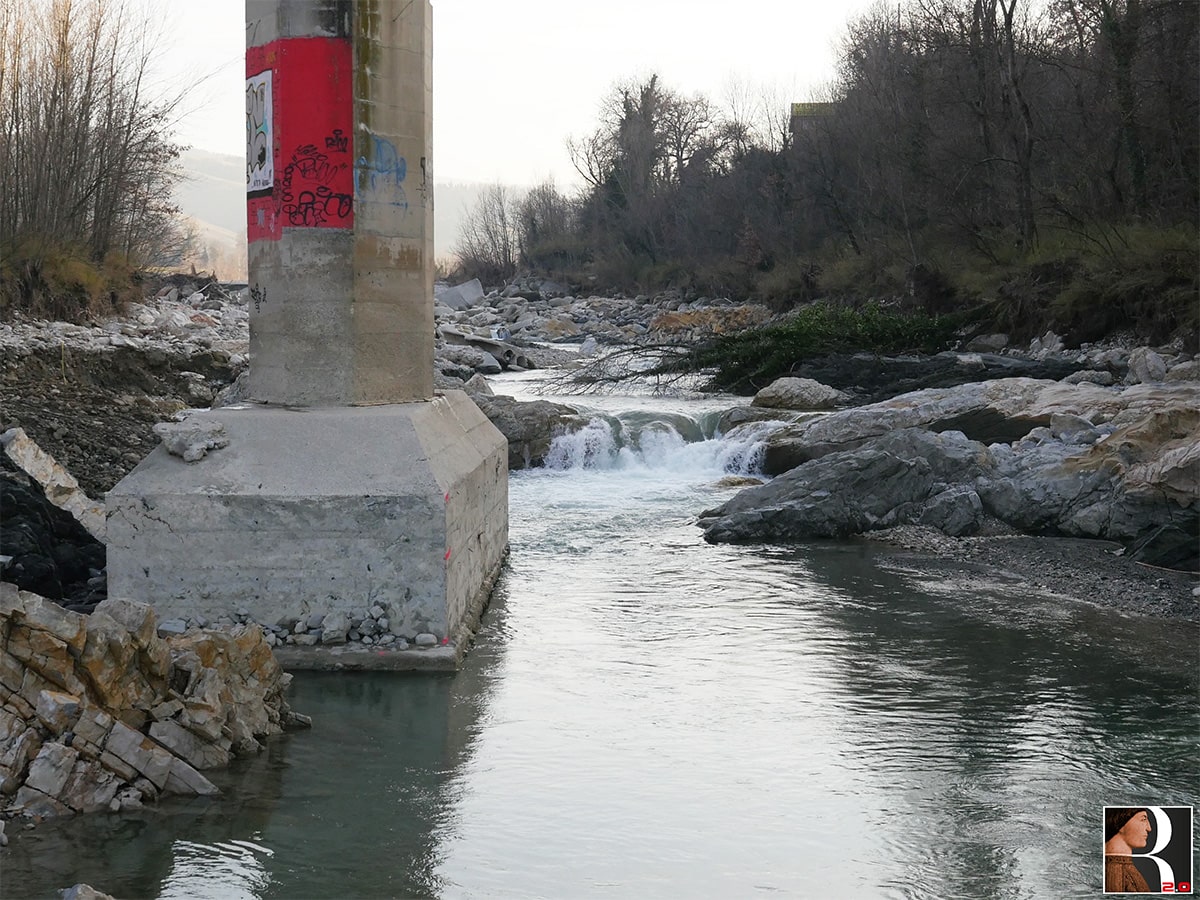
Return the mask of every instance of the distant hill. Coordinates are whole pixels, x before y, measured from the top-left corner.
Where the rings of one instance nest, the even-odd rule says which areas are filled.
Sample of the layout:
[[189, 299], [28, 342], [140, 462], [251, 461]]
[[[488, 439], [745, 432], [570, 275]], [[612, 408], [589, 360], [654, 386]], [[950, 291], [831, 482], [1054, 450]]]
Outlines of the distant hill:
[[[226, 259], [230, 254], [243, 253], [239, 248], [244, 241], [245, 221], [245, 160], [239, 156], [192, 149], [183, 153], [181, 161], [185, 176], [175, 190], [175, 200], [185, 215], [192, 220], [199, 239], [207, 243], [210, 258]], [[441, 259], [450, 256], [458, 240], [465, 212], [474, 205], [481, 191], [490, 185], [484, 183], [435, 181], [435, 257]]]
[[246, 163], [242, 157], [192, 149], [184, 152], [181, 161], [185, 176], [175, 190], [176, 201], [186, 215], [200, 222], [204, 222], [235, 234], [245, 230], [245, 201]]

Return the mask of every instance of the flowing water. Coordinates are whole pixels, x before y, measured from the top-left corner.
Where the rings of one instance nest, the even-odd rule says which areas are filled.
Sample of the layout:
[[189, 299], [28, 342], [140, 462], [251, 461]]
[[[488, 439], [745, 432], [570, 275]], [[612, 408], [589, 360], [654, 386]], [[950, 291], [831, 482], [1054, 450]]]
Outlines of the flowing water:
[[583, 399], [597, 415], [592, 427], [555, 447], [550, 467], [511, 476], [511, 558], [466, 669], [454, 676], [299, 674], [292, 706], [314, 718], [314, 729], [275, 740], [263, 755], [217, 775], [224, 797], [166, 803], [136, 814], [91, 816], [19, 830], [0, 858], [0, 897], [46, 897], [81, 880], [120, 897], [205, 898], [443, 897], [447, 898], [1090, 897], [1099, 892], [1103, 804], [1200, 805], [1200, 714], [1196, 629], [997, 589], [923, 592], [875, 565], [869, 542], [817, 543], [787, 548], [704, 545], [693, 517], [734, 493], [721, 477], [753, 470], [757, 435], [723, 440], [712, 435], [720, 402], [640, 398]]

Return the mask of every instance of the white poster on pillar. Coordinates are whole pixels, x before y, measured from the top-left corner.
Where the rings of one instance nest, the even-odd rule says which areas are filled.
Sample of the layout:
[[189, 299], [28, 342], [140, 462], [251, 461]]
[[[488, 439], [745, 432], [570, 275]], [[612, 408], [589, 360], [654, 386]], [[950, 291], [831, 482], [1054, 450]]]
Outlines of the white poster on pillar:
[[274, 183], [272, 70], [268, 69], [246, 79], [246, 134], [247, 194], [271, 191]]

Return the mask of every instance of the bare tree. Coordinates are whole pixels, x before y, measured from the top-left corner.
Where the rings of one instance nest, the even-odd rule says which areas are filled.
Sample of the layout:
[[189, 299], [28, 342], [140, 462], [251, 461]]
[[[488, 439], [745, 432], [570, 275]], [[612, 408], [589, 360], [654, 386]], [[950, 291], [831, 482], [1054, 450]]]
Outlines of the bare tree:
[[0, 0], [0, 253], [8, 263], [10, 284], [15, 281], [19, 303], [41, 289], [47, 255], [79, 254], [97, 264], [114, 254], [133, 265], [156, 261], [180, 237], [170, 196], [180, 149], [170, 138], [171, 113], [181, 98], [151, 99], [147, 88], [153, 28], [128, 0]]
[[517, 200], [506, 187], [498, 183], [487, 188], [481, 193], [474, 206], [465, 213], [459, 239], [454, 251], [464, 272], [485, 282], [495, 283], [510, 278], [516, 272], [519, 242]]

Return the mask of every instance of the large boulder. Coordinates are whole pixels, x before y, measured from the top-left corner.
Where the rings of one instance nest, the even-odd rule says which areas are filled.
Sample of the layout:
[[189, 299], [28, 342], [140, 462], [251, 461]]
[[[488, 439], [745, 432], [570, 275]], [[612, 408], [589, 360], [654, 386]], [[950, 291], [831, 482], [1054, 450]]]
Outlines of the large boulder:
[[1168, 409], [1186, 410], [1200, 407], [1200, 383], [1141, 384], [1123, 389], [1088, 383], [1071, 384], [1041, 379], [1006, 378], [945, 388], [935, 388], [907, 393], [884, 401], [801, 421], [780, 430], [768, 440], [764, 456], [764, 472], [774, 475], [831, 452], [852, 449], [892, 430], [915, 427], [938, 431], [956, 430], [983, 443], [1009, 443], [1019, 440], [1038, 427], [1049, 427], [1054, 414], [1076, 415], [1096, 424], [1108, 423], [1120, 426], [1143, 418], [1150, 413]]
[[554, 437], [586, 425], [586, 420], [570, 407], [544, 400], [530, 401], [518, 401], [513, 397], [502, 395], [489, 395], [477, 393], [472, 395], [480, 409], [509, 441], [509, 471], [541, 465], [544, 461]]
[[1126, 382], [1131, 384], [1163, 382], [1168, 372], [1168, 363], [1159, 353], [1149, 347], [1139, 347], [1132, 351], [1129, 356]]
[[[951, 534], [970, 534], [986, 514], [1026, 533], [1102, 538], [1124, 542], [1148, 560], [1194, 569], [1200, 522], [1200, 415], [1192, 389], [1168, 392], [1142, 385], [1099, 398], [1088, 390], [1075, 397], [1077, 413], [1062, 412], [1067, 394], [1049, 387], [1017, 382], [1017, 393], [1009, 404], [985, 390], [1000, 413], [1034, 410], [1049, 420], [1018, 441], [982, 443], [959, 431], [908, 426], [871, 435], [860, 416], [847, 417], [851, 439], [839, 450], [834, 432], [820, 431], [819, 454], [760, 487], [745, 490], [719, 508], [702, 514], [700, 522], [709, 541], [793, 540], [841, 536], [910, 523], [934, 525]], [[876, 409], [877, 418], [901, 421], [908, 417], [945, 424], [928, 410], [915, 410], [907, 403]], [[840, 413], [791, 427], [823, 428]], [[948, 407], [960, 421], [963, 408]], [[944, 415], [947, 407], [931, 404]]]
[[808, 378], [782, 377], [776, 380], [756, 394], [751, 405], [773, 409], [798, 410], [820, 410], [831, 409], [849, 402], [851, 398], [843, 392]]
[[473, 279], [456, 286], [438, 286], [435, 290], [435, 298], [437, 302], [453, 310], [459, 311], [467, 309], [479, 303], [485, 296], [481, 283], [478, 279]]
[[[862, 448], [829, 454], [798, 467], [765, 484], [743, 490], [720, 507], [701, 514], [699, 522], [709, 542], [782, 541], [842, 537], [920, 520], [927, 501], [942, 496], [952, 485], [967, 485], [990, 464], [987, 448], [957, 432], [938, 434], [920, 429], [903, 429], [889, 434]], [[955, 524], [955, 529], [963, 534], [973, 529], [971, 523]], [[946, 510], [942, 518], [949, 519], [952, 511]]]

